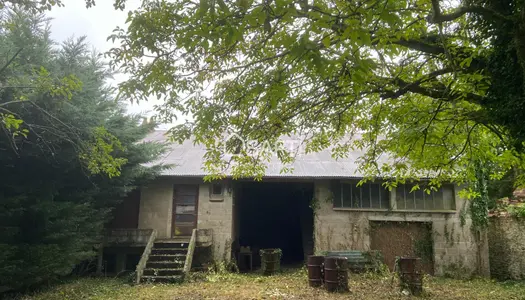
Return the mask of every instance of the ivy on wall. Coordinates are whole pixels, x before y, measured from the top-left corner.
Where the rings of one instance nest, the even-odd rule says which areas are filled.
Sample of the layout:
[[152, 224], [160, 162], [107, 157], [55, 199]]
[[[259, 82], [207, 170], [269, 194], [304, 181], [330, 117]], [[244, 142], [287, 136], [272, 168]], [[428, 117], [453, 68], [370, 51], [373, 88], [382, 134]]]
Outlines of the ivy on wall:
[[488, 206], [489, 200], [488, 189], [487, 172], [486, 167], [483, 166], [481, 162], [478, 161], [475, 166], [475, 170], [476, 178], [472, 181], [470, 185], [473, 192], [470, 203], [470, 212], [472, 220], [472, 225], [474, 230], [478, 230], [486, 228], [488, 225]]

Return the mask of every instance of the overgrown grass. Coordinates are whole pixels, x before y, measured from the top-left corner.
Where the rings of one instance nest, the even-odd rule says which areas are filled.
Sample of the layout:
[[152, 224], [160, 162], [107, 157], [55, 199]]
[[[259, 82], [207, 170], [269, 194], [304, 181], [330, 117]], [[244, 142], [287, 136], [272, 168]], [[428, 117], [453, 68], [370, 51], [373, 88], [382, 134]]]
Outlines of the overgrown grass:
[[[371, 274], [351, 274], [349, 284], [351, 292], [344, 294], [330, 294], [322, 289], [310, 288], [307, 283], [307, 274], [305, 269], [284, 270], [280, 275], [266, 277], [258, 274], [241, 274], [216, 272], [207, 274], [200, 273], [192, 275], [192, 282], [181, 284], [166, 285], [162, 284], [146, 284], [134, 286], [118, 279], [90, 278], [76, 280], [53, 287], [39, 293], [22, 297], [21, 299], [47, 300], [84, 299], [123, 299], [127, 300], [148, 299], [169, 299], [173, 300], [210, 299], [226, 299], [230, 300], [245, 299], [321, 299], [359, 299], [406, 299], [411, 297], [403, 295], [397, 287], [395, 280], [392, 286], [390, 276]], [[485, 279], [476, 279], [468, 281], [427, 277], [424, 283], [425, 291], [422, 298], [431, 299], [525, 299], [525, 283], [500, 283]]]

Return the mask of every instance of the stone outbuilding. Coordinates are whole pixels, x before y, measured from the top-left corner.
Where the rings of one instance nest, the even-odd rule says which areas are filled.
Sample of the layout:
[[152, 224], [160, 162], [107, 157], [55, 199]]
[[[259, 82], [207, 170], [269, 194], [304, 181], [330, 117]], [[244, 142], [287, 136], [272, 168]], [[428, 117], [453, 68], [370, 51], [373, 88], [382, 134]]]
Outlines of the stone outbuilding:
[[[193, 262], [194, 267], [204, 266], [208, 263], [239, 258], [240, 248], [253, 254], [251, 264], [257, 266], [258, 250], [264, 248], [281, 248], [283, 263], [297, 264], [304, 261], [305, 256], [325, 251], [344, 250], [380, 250], [386, 264], [392, 267], [396, 256], [418, 255], [423, 259], [426, 272], [437, 275], [488, 275], [488, 251], [485, 234], [472, 230], [467, 201], [457, 195], [461, 187], [454, 184], [444, 184], [439, 190], [428, 194], [420, 190], [411, 193], [412, 184], [401, 185], [391, 190], [386, 189], [380, 180], [357, 185], [364, 175], [359, 174], [356, 161], [361, 153], [351, 153], [347, 158], [335, 160], [329, 151], [299, 155], [293, 165], [294, 172], [281, 174], [282, 165], [276, 158], [270, 162], [262, 181], [228, 179], [207, 183], [202, 178], [207, 175], [202, 169], [204, 148], [187, 140], [184, 144], [173, 144], [161, 163], [173, 165], [155, 180], [129, 196], [115, 212], [115, 218], [109, 226], [106, 242], [100, 252], [99, 268], [114, 272], [131, 269], [144, 260], [144, 251], [154, 231], [154, 247], [160, 247], [161, 242], [188, 242], [194, 232], [196, 246]], [[156, 131], [147, 139], [161, 141], [166, 139], [164, 131]]]

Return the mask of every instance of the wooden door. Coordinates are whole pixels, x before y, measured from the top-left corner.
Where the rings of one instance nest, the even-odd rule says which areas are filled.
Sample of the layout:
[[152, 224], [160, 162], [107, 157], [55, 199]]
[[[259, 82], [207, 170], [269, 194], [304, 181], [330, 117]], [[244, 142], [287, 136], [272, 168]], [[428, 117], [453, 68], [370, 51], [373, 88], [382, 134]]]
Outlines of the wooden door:
[[428, 274], [434, 274], [433, 244], [432, 231], [432, 227], [431, 223], [415, 222], [370, 222], [371, 229], [370, 234], [371, 249], [381, 251], [385, 263], [393, 271], [396, 257], [401, 256], [416, 256], [421, 258], [421, 266], [423, 271]]
[[197, 222], [198, 194], [199, 185], [175, 185], [173, 195], [172, 237], [185, 236], [191, 236], [193, 228], [196, 228]]

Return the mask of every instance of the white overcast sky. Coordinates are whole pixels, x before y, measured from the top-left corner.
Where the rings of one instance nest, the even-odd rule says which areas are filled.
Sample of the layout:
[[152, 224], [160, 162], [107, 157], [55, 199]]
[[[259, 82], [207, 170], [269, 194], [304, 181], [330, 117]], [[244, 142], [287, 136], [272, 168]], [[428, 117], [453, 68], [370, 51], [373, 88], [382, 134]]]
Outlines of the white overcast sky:
[[[140, 5], [140, 0], [127, 0], [126, 11], [115, 10], [113, 7], [113, 0], [100, 0], [96, 1], [96, 6], [88, 9], [85, 6], [85, 0], [65, 0], [65, 7], [54, 7], [47, 15], [52, 18], [51, 24], [52, 38], [57, 42], [63, 41], [69, 37], [73, 36], [77, 37], [86, 35], [90, 44], [100, 52], [104, 52], [113, 47], [112, 41], [106, 41], [107, 38], [117, 26], [124, 27], [128, 10], [135, 9]], [[152, 101], [127, 106], [130, 113], [146, 113], [150, 116], [155, 101]], [[124, 75], [117, 75], [115, 80], [109, 83], [114, 84], [125, 79]]]

